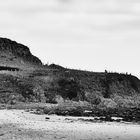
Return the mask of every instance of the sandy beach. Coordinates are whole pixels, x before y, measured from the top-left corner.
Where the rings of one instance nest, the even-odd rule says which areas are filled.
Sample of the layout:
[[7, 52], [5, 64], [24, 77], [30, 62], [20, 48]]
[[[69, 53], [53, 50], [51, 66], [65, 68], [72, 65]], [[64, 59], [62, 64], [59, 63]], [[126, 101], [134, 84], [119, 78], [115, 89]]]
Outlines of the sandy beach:
[[139, 140], [140, 138], [140, 125], [137, 124], [127, 123], [105, 122], [99, 123], [84, 121], [82, 121], [90, 118], [86, 117], [66, 117], [51, 115], [53, 116], [42, 115], [38, 115], [27, 112], [23, 110], [0, 110], [0, 139], [3, 140]]

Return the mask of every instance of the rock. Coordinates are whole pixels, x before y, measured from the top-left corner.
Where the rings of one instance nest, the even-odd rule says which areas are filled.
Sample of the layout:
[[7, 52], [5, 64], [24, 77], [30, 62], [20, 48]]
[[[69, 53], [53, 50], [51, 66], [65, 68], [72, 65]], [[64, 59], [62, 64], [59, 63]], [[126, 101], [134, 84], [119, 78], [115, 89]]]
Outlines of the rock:
[[0, 136], [1, 136], [5, 135], [3, 134], [4, 133], [0, 134]]
[[46, 121], [47, 120], [51, 119], [49, 117], [45, 117]]
[[[9, 63], [17, 59], [21, 60], [22, 58], [23, 62], [22, 61], [20, 62], [24, 63], [28, 62], [33, 64], [42, 65], [42, 63], [40, 59], [32, 55], [28, 47], [18, 43], [9, 39], [5, 38], [0, 38], [0, 53], [1, 51], [0, 58], [3, 60], [4, 64], [4, 65], [11, 64]], [[6, 60], [9, 59], [8, 61]]]

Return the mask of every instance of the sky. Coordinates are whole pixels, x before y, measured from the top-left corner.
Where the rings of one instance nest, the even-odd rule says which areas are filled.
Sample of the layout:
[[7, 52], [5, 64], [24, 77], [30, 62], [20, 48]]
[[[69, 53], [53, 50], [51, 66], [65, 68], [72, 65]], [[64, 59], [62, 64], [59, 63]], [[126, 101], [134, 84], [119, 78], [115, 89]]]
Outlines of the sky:
[[137, 76], [140, 78], [140, 67], [139, 63], [140, 57], [140, 1], [138, 0], [0, 0], [0, 36], [12, 39], [29, 47], [32, 53], [41, 59], [44, 64], [49, 63], [55, 63], [61, 65], [65, 67], [85, 70], [96, 71], [101, 72], [107, 70], [113, 72], [119, 72], [126, 73], [127, 72]]

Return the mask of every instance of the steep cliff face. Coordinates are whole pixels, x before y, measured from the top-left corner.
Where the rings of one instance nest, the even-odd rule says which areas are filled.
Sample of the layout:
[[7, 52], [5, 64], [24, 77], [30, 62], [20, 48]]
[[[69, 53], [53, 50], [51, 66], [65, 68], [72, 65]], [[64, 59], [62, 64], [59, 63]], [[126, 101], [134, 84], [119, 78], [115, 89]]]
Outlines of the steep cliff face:
[[40, 60], [36, 57], [32, 55], [28, 47], [25, 46], [9, 39], [4, 38], [0, 38], [0, 65], [3, 66], [20, 66], [28, 64], [37, 65], [42, 65], [42, 64], [41, 60]]

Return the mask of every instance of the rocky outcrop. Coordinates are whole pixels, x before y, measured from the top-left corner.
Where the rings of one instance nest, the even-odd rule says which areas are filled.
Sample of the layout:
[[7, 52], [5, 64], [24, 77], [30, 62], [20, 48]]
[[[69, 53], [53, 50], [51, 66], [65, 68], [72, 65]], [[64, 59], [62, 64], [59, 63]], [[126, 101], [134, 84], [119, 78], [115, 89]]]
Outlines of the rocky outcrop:
[[[19, 58], [26, 62], [26, 61], [33, 64], [42, 65], [42, 63], [40, 59], [32, 55], [28, 47], [18, 43], [9, 39], [4, 38], [0, 38], [0, 58], [1, 56], [4, 60], [4, 56], [6, 58], [5, 54], [6, 55], [9, 56], [11, 55], [18, 59]], [[13, 59], [12, 57], [11, 60]]]

